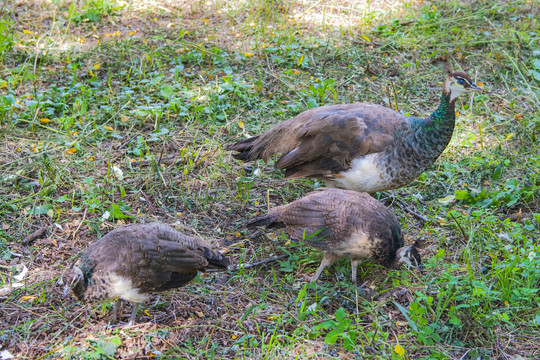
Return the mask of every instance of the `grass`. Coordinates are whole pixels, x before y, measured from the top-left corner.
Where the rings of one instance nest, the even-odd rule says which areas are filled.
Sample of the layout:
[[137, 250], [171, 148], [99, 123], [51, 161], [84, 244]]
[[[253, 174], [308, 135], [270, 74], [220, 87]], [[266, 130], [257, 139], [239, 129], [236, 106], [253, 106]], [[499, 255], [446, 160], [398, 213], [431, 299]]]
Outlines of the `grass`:
[[[539, 179], [540, 79], [539, 11], [536, 1], [462, 1], [381, 3], [238, 0], [226, 2], [129, 2], [98, 0], [74, 2], [3, 2], [0, 24], [0, 283], [2, 290], [0, 346], [21, 358], [109, 358], [113, 357], [212, 358], [288, 358], [445, 359], [538, 358], [540, 331]], [[245, 219], [297, 198], [320, 184], [307, 180], [285, 181], [272, 165], [257, 162], [246, 168], [222, 148], [233, 140], [258, 133], [309, 108], [329, 104], [362, 101], [383, 104], [414, 116], [425, 116], [435, 108], [446, 69], [462, 69], [483, 84], [485, 91], [457, 103], [458, 121], [452, 142], [438, 161], [409, 186], [377, 196], [397, 213], [409, 242], [419, 239], [428, 272], [422, 277], [406, 270], [386, 270], [366, 261], [358, 273], [374, 291], [374, 298], [363, 298], [351, 282], [349, 266], [345, 261], [327, 269], [316, 286], [305, 282], [318, 266], [321, 254], [291, 241], [280, 231], [255, 236], [245, 228]], [[216, 246], [227, 247], [235, 263], [254, 263], [280, 254], [288, 257], [258, 267], [201, 276], [185, 288], [152, 296], [136, 327], [104, 329], [113, 304], [83, 304], [62, 296], [56, 281], [70, 261], [94, 239], [124, 223], [153, 221], [173, 224], [182, 231], [214, 239]], [[42, 227], [47, 235], [24, 244], [23, 238]], [[20, 287], [9, 287], [25, 266], [29, 270]], [[410, 215], [405, 206], [428, 218], [425, 223]]]

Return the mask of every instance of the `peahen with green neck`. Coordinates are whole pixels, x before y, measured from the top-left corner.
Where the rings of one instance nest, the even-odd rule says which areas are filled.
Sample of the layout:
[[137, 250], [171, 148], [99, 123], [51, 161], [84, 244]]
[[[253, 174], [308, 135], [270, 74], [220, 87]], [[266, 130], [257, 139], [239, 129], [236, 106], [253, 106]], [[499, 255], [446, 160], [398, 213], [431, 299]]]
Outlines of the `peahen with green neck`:
[[286, 178], [310, 177], [323, 180], [327, 186], [371, 193], [405, 186], [412, 181], [437, 159], [447, 146], [452, 136], [455, 123], [455, 102], [458, 96], [473, 91], [479, 91], [480, 87], [465, 73], [457, 71], [449, 74], [444, 84], [439, 107], [429, 117], [422, 119], [405, 116], [396, 111], [380, 105], [365, 103], [360, 103], [326, 106], [308, 110], [272, 128], [263, 134], [251, 137], [231, 145], [226, 149], [238, 152], [233, 155], [236, 159], [247, 161], [259, 159], [267, 161], [274, 155], [282, 155], [275, 164], [276, 168], [285, 170]]

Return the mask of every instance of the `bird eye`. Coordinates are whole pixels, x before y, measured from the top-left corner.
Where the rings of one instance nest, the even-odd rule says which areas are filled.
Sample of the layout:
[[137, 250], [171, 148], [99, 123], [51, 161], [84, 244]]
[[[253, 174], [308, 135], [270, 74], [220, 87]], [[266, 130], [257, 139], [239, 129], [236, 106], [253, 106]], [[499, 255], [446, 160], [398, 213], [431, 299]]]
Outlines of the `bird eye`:
[[463, 83], [465, 83], [463, 79], [459, 79], [457, 80], [458, 84], [463, 85], [465, 84]]

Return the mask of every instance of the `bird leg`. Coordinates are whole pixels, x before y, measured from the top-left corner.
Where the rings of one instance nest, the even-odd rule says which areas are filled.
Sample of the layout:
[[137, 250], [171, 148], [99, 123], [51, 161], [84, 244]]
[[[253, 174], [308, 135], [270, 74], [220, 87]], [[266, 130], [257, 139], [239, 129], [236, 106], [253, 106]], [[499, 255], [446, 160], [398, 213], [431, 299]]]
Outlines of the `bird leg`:
[[139, 303], [135, 302], [133, 303], [132, 304], [132, 311], [130, 319], [127, 325], [130, 326], [131, 326], [135, 324], [135, 318], [138, 311], [139, 305]]
[[325, 267], [332, 265], [335, 261], [337, 259], [333, 255], [326, 253], [323, 258], [319, 267], [315, 274], [311, 279], [311, 282], [316, 282], [320, 276]]
[[122, 299], [117, 299], [117, 300], [113, 308], [113, 312], [112, 319], [113, 323], [115, 323], [119, 322], [118, 319], [118, 315], [121, 317], [123, 310], [123, 305], [124, 303]]
[[361, 261], [351, 259], [351, 263], [352, 279], [353, 284], [357, 285], [357, 267], [360, 262]]

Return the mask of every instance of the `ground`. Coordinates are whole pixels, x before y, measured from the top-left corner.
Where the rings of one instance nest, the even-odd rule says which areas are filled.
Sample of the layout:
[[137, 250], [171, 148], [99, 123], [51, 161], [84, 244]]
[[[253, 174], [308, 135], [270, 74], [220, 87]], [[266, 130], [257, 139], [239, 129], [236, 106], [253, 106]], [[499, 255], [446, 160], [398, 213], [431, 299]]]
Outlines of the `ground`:
[[[537, 1], [337, 1], [269, 0], [124, 2], [115, 0], [57, 1], [14, 1], [1, 4], [0, 35], [0, 344], [1, 358], [41, 359], [160, 358], [471, 359], [534, 359], [540, 357], [539, 153], [540, 117], [540, 8]], [[349, 263], [343, 260], [325, 271], [317, 284], [307, 283], [322, 257], [319, 252], [289, 240], [283, 231], [246, 230], [246, 220], [272, 207], [292, 201], [323, 184], [310, 180], [288, 180], [268, 162], [242, 163], [232, 158], [225, 145], [265, 130], [311, 107], [359, 101], [381, 104], [423, 118], [436, 108], [447, 70], [464, 70], [483, 87], [483, 92], [458, 100], [455, 136], [442, 156], [414, 182], [403, 188], [374, 195], [398, 215], [408, 243], [418, 242], [427, 270], [425, 276], [405, 268], [388, 270], [366, 260], [359, 268], [360, 283], [367, 282], [364, 292], [351, 283]], [[160, 221], [186, 233], [200, 235], [230, 256], [237, 269], [202, 274], [184, 288], [154, 295], [140, 309], [135, 327], [125, 326], [131, 307], [125, 307], [121, 326], [108, 326], [113, 303], [86, 304], [62, 295], [61, 274], [92, 241], [124, 223]]]

